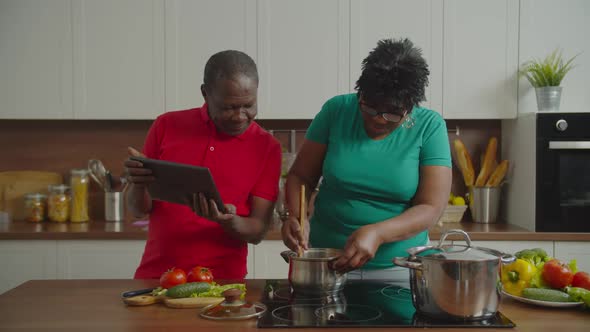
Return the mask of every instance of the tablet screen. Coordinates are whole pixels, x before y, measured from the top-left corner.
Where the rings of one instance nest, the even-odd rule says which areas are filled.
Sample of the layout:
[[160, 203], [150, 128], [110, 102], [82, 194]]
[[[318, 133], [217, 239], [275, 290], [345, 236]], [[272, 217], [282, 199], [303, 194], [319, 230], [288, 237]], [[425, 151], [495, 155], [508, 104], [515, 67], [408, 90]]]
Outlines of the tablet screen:
[[156, 180], [147, 187], [152, 199], [187, 205], [192, 208], [193, 194], [203, 193], [207, 199], [213, 199], [216, 203], [218, 208], [222, 213], [226, 213], [225, 208], [215, 184], [212, 176], [208, 168], [204, 167], [153, 159], [137, 157], [131, 157], [130, 159], [141, 162], [145, 168], [150, 168]]

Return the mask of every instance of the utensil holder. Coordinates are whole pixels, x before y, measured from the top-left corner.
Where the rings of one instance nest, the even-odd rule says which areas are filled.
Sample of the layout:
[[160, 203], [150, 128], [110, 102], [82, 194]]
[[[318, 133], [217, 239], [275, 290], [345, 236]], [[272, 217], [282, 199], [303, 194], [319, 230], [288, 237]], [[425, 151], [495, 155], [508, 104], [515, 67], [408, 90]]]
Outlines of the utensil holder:
[[124, 216], [123, 192], [105, 192], [105, 220], [113, 222], [119, 221], [123, 221]]
[[472, 216], [474, 222], [479, 223], [493, 223], [497, 222], [500, 200], [501, 187], [473, 187], [470, 193], [469, 200], [469, 205]]

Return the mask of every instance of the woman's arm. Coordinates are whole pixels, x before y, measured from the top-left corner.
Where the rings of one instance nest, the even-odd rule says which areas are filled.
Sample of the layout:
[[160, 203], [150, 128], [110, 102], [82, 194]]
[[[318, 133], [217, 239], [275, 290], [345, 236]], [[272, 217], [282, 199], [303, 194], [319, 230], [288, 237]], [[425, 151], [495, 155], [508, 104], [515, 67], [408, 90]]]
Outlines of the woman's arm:
[[306, 199], [309, 201], [311, 194], [316, 187], [319, 179], [322, 173], [323, 164], [327, 149], [327, 145], [305, 139], [287, 176], [286, 185], [286, 205], [290, 215], [283, 224], [282, 231], [283, 240], [286, 246], [292, 250], [297, 251], [300, 245], [307, 250], [308, 244], [309, 227], [305, 226], [303, 236], [300, 231], [299, 220], [300, 192], [301, 186], [305, 184]]
[[451, 188], [452, 174], [451, 168], [444, 166], [421, 166], [420, 171], [420, 179], [418, 188], [411, 207], [396, 217], [377, 223], [364, 226], [360, 228], [351, 235], [346, 243], [343, 256], [334, 262], [334, 268], [342, 272], [349, 271], [360, 267], [375, 256], [377, 250], [381, 244], [404, 240], [410, 238], [434, 225], [443, 213], [448, 201], [448, 196]]
[[392, 242], [407, 239], [412, 237], [436, 224], [448, 203], [448, 196], [451, 190], [452, 176], [452, 172], [451, 168], [444, 166], [422, 166], [420, 169], [420, 180], [417, 192], [412, 202], [412, 206], [397, 217], [375, 224], [382, 235], [383, 242]]

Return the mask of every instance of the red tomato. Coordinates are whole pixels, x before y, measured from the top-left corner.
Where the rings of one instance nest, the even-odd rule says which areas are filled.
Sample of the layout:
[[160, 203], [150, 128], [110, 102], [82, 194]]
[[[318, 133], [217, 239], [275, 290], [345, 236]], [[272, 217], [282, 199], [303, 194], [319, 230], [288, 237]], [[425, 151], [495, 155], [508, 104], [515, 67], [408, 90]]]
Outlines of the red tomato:
[[560, 261], [556, 259], [552, 259], [544, 264], [542, 274], [543, 278], [551, 288], [560, 289], [565, 287], [571, 284], [573, 279], [573, 274], [569, 267], [565, 263]]
[[590, 275], [589, 273], [580, 271], [576, 273], [573, 277], [571, 284], [574, 287], [578, 287], [590, 290]]
[[187, 278], [188, 282], [206, 282], [211, 283], [213, 280], [213, 276], [211, 272], [208, 268], [200, 266], [196, 266], [189, 271]]
[[187, 276], [183, 269], [177, 268], [172, 268], [161, 275], [160, 279], [160, 283], [161, 287], [168, 289], [177, 285], [187, 283]]

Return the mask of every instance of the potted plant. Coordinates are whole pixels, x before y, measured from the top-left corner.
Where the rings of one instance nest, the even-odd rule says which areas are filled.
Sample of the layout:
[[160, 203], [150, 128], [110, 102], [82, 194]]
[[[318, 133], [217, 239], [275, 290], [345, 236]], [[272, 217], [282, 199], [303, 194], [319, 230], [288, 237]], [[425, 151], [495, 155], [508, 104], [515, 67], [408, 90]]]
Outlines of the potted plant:
[[526, 77], [527, 79], [535, 89], [538, 109], [540, 111], [558, 111], [560, 103], [562, 88], [560, 85], [566, 74], [574, 67], [573, 62], [577, 55], [564, 62], [560, 50], [556, 49], [543, 60], [535, 59], [525, 62], [520, 70], [520, 74]]

